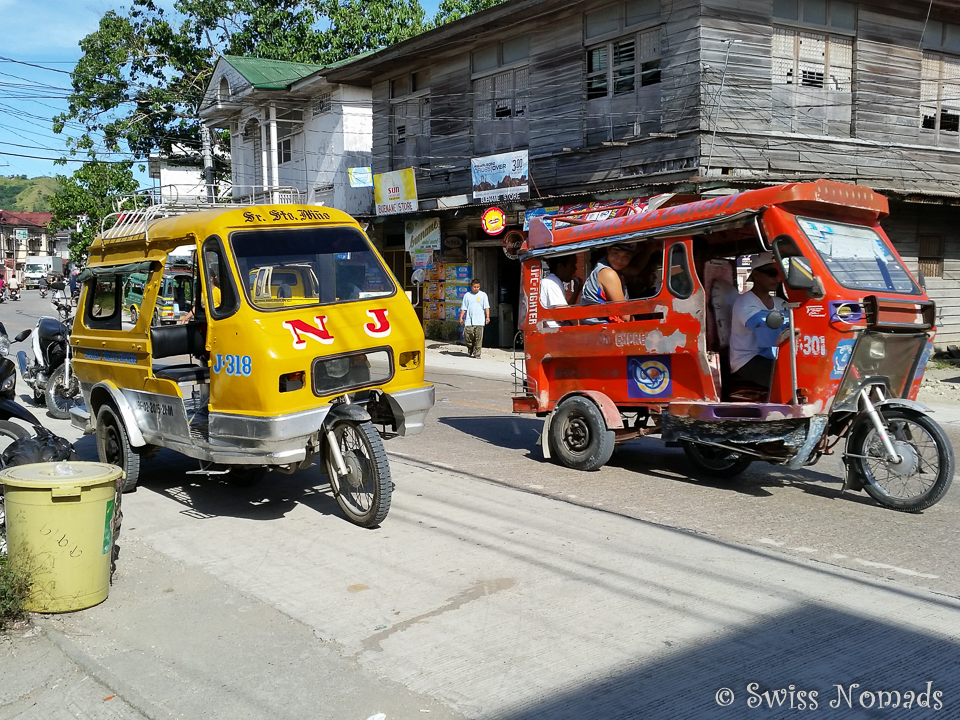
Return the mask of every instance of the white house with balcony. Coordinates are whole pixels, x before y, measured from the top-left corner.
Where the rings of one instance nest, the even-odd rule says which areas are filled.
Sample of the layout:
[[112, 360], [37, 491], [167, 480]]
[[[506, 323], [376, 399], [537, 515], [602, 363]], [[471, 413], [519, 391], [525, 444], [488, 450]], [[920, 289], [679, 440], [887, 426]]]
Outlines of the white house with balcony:
[[370, 214], [373, 206], [373, 187], [351, 187], [350, 168], [370, 168], [372, 157], [372, 101], [370, 88], [328, 83], [324, 72], [343, 64], [329, 66], [223, 55], [217, 62], [199, 111], [201, 119], [208, 128], [230, 130], [232, 198], [243, 201], [278, 202], [296, 201], [333, 207], [351, 214]]

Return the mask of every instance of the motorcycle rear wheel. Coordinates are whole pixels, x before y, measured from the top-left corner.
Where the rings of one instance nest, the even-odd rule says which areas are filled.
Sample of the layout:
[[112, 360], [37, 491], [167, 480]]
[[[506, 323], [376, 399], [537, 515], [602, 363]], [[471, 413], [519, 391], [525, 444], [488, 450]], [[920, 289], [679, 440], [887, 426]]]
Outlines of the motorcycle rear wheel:
[[721, 448], [685, 440], [682, 445], [687, 457], [700, 473], [721, 479], [730, 479], [740, 474], [747, 469], [752, 462], [750, 456]]
[[65, 366], [61, 365], [51, 376], [46, 386], [45, 403], [50, 415], [59, 419], [70, 419], [70, 410], [83, 404], [83, 399], [80, 389], [79, 381], [75, 374], [71, 374], [69, 385], [64, 383]]

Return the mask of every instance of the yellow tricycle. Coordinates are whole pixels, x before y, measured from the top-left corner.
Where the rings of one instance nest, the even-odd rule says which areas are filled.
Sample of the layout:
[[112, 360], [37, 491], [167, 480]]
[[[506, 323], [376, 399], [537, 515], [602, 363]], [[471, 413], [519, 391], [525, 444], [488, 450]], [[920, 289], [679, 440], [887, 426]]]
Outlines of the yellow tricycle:
[[[250, 486], [271, 471], [291, 473], [318, 461], [323, 464], [336, 500], [350, 521], [366, 528], [380, 524], [389, 510], [392, 488], [389, 465], [377, 425], [401, 435], [419, 434], [434, 400], [434, 387], [424, 381], [424, 336], [413, 307], [358, 223], [349, 215], [330, 208], [301, 205], [215, 206], [205, 210], [151, 206], [110, 216], [90, 248], [88, 264], [81, 275], [82, 292], [70, 342], [74, 368], [86, 406], [72, 411], [75, 424], [96, 435], [100, 459], [125, 469], [127, 491], [136, 487], [142, 463], [160, 448], [169, 448], [200, 461], [199, 473], [224, 476], [235, 485]], [[175, 325], [151, 325], [152, 309], [163, 299], [164, 268], [171, 262], [190, 265], [192, 306]], [[133, 275], [144, 277], [142, 311], [131, 315], [123, 295]]]

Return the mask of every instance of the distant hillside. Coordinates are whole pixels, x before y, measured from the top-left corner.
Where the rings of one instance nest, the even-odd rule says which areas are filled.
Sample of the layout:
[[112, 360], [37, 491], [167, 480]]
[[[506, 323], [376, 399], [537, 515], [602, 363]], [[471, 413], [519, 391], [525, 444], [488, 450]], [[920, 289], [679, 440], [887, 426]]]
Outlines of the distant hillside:
[[58, 190], [58, 184], [55, 178], [47, 177], [40, 177], [29, 179], [22, 175], [9, 177], [0, 176], [0, 209], [17, 212], [50, 212], [49, 198]]

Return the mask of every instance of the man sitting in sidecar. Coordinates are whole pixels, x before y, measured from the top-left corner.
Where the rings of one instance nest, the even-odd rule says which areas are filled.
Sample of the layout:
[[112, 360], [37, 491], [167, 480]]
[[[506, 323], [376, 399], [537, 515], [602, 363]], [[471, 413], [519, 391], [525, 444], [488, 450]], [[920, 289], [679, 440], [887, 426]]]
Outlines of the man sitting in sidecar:
[[[733, 306], [733, 318], [729, 348], [730, 373], [738, 379], [760, 385], [769, 390], [771, 384], [778, 348], [788, 324], [784, 300], [773, 295], [780, 283], [780, 276], [773, 253], [763, 252], [754, 256], [749, 280], [753, 282], [753, 287], [739, 296]], [[773, 311], [778, 311], [784, 319], [783, 325], [772, 329], [767, 323], [767, 317]]]

